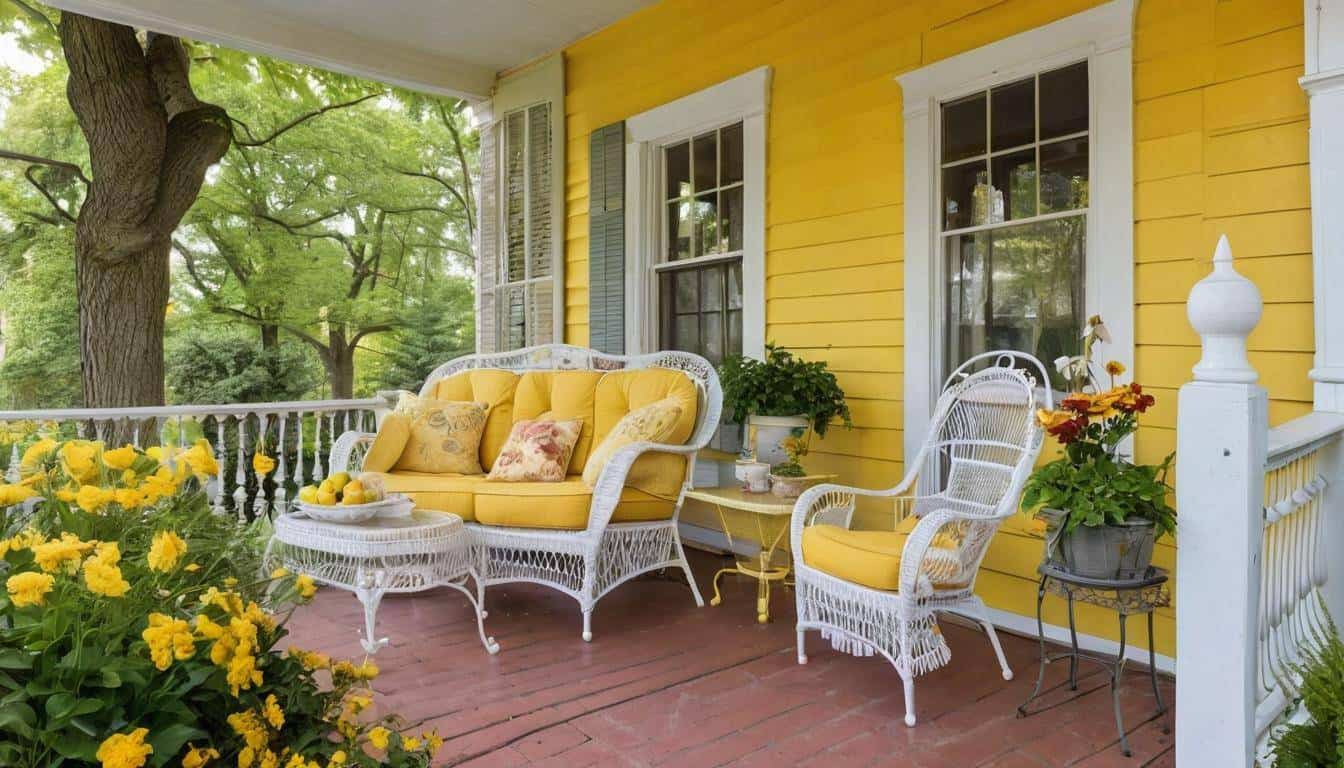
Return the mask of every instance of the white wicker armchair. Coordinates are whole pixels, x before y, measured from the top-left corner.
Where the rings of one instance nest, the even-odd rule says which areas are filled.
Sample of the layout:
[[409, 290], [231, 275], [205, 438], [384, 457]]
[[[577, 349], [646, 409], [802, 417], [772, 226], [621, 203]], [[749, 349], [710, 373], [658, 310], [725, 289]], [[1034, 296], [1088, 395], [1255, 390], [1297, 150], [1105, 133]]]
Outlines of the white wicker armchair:
[[[539, 370], [614, 370], [661, 368], [683, 371], [695, 384], [699, 399], [693, 434], [684, 445], [637, 443], [621, 449], [605, 466], [594, 487], [586, 530], [575, 531], [493, 526], [470, 522], [467, 526], [483, 547], [485, 561], [480, 570], [484, 586], [513, 582], [532, 582], [552, 587], [578, 600], [583, 615], [583, 640], [592, 640], [591, 616], [597, 601], [617, 586], [641, 574], [670, 567], [682, 568], [698, 607], [704, 604], [685, 555], [678, 531], [679, 514], [693, 471], [697, 451], [705, 447], [717, 429], [724, 399], [716, 370], [705, 358], [689, 353], [670, 351], [637, 356], [617, 356], [565, 345], [544, 345], [506, 353], [469, 355], [450, 361], [429, 374], [420, 394], [431, 395], [438, 380], [468, 369]], [[632, 464], [647, 452], [676, 453], [687, 457], [686, 473], [671, 519], [646, 522], [610, 523]], [[374, 434], [348, 431], [338, 438], [331, 453], [331, 470], [356, 469]]]
[[[904, 684], [907, 725], [914, 726], [914, 677], [947, 664], [951, 655], [937, 624], [937, 612], [957, 613], [978, 623], [986, 631], [1007, 680], [1013, 677], [983, 602], [974, 592], [975, 574], [1001, 521], [1016, 511], [1022, 488], [1040, 452], [1044, 435], [1035, 418], [1039, 392], [1045, 408], [1053, 406], [1048, 377], [1039, 360], [1017, 352], [990, 352], [971, 359], [948, 378], [938, 402], [927, 439], [900, 485], [888, 490], [867, 490], [827, 484], [811, 488], [798, 499], [791, 522], [791, 544], [796, 573], [798, 661], [806, 664], [804, 632], [814, 628], [838, 650], [860, 655], [882, 654], [894, 665]], [[836, 576], [809, 563], [804, 547], [805, 530], [814, 524], [849, 529], [857, 495], [893, 499], [897, 524], [913, 515], [918, 519], [900, 551], [897, 589], [879, 589]], [[915, 486], [922, 469], [925, 477], [920, 489]]]

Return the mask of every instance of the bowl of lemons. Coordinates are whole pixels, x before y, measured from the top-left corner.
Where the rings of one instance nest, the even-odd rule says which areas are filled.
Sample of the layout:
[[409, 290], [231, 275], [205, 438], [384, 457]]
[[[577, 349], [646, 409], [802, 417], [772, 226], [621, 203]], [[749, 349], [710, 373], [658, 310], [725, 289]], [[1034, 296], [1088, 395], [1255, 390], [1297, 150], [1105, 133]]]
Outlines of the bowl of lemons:
[[362, 475], [354, 478], [348, 472], [341, 471], [332, 474], [318, 484], [306, 486], [300, 489], [295, 506], [296, 512], [312, 519], [330, 522], [362, 522], [377, 517], [402, 517], [410, 514], [414, 505], [409, 498], [401, 494], [389, 494], [384, 491], [381, 477], [374, 475]]

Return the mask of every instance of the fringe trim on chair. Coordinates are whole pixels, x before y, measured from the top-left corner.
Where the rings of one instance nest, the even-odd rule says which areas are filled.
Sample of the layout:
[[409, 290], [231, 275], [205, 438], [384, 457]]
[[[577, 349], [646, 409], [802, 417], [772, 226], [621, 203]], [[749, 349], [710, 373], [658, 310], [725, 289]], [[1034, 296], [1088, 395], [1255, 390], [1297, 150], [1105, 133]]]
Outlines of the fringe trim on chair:
[[823, 628], [820, 632], [822, 638], [829, 641], [835, 650], [842, 653], [847, 653], [859, 657], [872, 657], [876, 652], [873, 646], [843, 633]]

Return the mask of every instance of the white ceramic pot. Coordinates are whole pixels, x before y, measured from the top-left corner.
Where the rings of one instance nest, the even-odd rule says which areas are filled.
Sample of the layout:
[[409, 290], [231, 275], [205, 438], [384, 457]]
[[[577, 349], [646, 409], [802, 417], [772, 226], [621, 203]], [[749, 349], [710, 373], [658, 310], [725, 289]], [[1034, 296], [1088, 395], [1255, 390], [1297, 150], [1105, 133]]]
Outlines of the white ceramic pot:
[[788, 460], [788, 455], [782, 446], [783, 441], [792, 436], [802, 437], [810, 425], [806, 416], [777, 417], [752, 415], [748, 419], [749, 432], [754, 437], [753, 452], [756, 460], [773, 466]]

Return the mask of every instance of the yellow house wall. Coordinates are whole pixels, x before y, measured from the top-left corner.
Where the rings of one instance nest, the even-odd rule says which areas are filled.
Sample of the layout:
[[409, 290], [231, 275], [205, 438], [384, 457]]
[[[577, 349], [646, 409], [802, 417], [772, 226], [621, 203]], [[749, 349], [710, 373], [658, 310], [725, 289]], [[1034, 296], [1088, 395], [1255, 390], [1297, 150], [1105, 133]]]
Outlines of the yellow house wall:
[[[667, 0], [566, 48], [566, 340], [581, 345], [588, 343], [588, 136], [591, 131], [765, 64], [773, 68], [767, 151], [766, 338], [831, 365], [849, 397], [856, 428], [835, 430], [814, 449], [810, 469], [840, 473], [844, 482], [874, 487], [892, 486], [902, 475], [903, 312], [902, 93], [892, 76], [1095, 6], [1096, 0], [949, 0], [895, 3], [885, 0]], [[1153, 460], [1174, 449], [1175, 395], [1198, 356], [1198, 343], [1184, 318], [1184, 300], [1192, 284], [1205, 274], [1218, 232], [1228, 232], [1241, 269], [1260, 284], [1266, 301], [1265, 317], [1251, 341], [1252, 357], [1271, 396], [1271, 421], [1280, 422], [1309, 410], [1312, 325], [1306, 98], [1295, 81], [1303, 69], [1302, 3], [1296, 0], [1140, 0], [1135, 33], [1135, 210], [1136, 376], [1160, 398], [1138, 439], [1139, 458]], [[1034, 611], [1033, 573], [1042, 546], [1025, 519], [1012, 519], [995, 541], [978, 586], [989, 605], [1026, 615]], [[1079, 618], [1086, 633], [1114, 637], [1114, 617], [1084, 610]], [[1174, 654], [1174, 612], [1158, 615], [1158, 652]], [[858, 518], [862, 528], [890, 524], [883, 510], [867, 509]], [[1174, 548], [1165, 543], [1156, 555], [1159, 565], [1173, 566]], [[688, 509], [687, 520], [709, 524], [707, 510]], [[1046, 620], [1063, 623], [1062, 607], [1052, 602]]]

